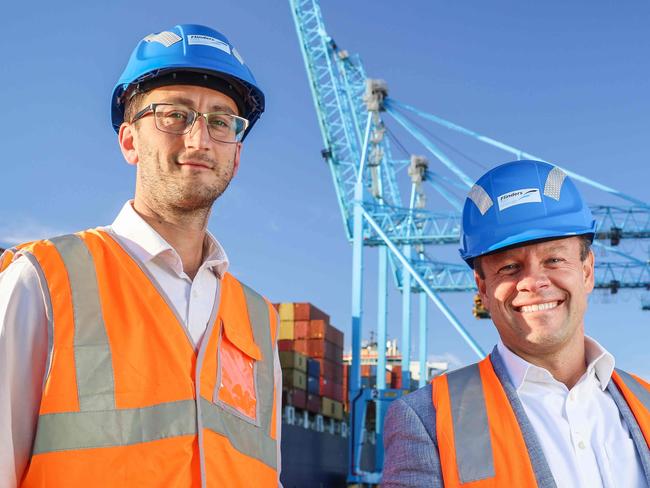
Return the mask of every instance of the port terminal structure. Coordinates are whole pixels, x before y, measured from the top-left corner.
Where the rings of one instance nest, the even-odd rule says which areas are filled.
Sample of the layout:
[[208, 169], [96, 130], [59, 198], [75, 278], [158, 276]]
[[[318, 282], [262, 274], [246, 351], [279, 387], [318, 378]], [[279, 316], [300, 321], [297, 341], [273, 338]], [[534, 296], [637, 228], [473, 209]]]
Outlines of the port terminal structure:
[[[462, 201], [453, 193], [459, 189], [466, 194], [474, 182], [420, 123], [413, 121], [416, 117], [507, 153], [514, 159], [544, 159], [389, 97], [387, 82], [367, 77], [359, 56], [342, 49], [327, 33], [318, 0], [289, 0], [324, 144], [321, 154], [329, 166], [346, 235], [352, 245], [352, 357], [349, 381], [350, 423], [347, 433], [350, 444], [348, 482], [358, 484], [380, 484], [383, 461], [382, 439], [384, 414], [390, 402], [402, 395], [402, 390], [388, 388], [382, 375], [377, 375], [377, 388], [362, 388], [360, 378], [364, 247], [375, 246], [378, 250], [378, 295], [377, 344], [387, 344], [387, 292], [389, 265], [396, 285], [402, 294], [402, 325], [401, 336], [404, 383], [409, 384], [409, 366], [411, 358], [411, 301], [413, 293], [419, 297], [419, 342], [418, 359], [424, 372], [427, 355], [426, 327], [428, 302], [432, 301], [478, 357], [483, 358], [485, 353], [441, 297], [442, 292], [468, 292], [476, 290], [473, 275], [464, 262], [445, 262], [433, 257], [437, 245], [459, 244]], [[615, 293], [623, 289], [650, 289], [650, 263], [647, 256], [638, 257], [618, 246], [622, 239], [650, 239], [650, 204], [567, 169], [561, 168], [574, 180], [621, 199], [621, 205], [591, 205], [597, 224], [595, 247], [603, 250], [610, 259], [596, 264], [595, 287]], [[389, 120], [417, 142], [452, 175], [447, 177], [431, 168], [428, 158], [412, 153], [408, 159], [392, 157]], [[376, 457], [374, 470], [362, 470], [361, 455], [364, 441], [367, 402], [376, 402]], [[426, 206], [425, 185], [438, 193], [450, 208], [432, 210]], [[377, 369], [384, 372], [386, 365], [385, 347], [378, 347]], [[399, 188], [411, 188], [404, 199]], [[428, 378], [421, 374], [420, 385], [424, 385]], [[650, 302], [643, 302], [643, 308], [650, 310]]]

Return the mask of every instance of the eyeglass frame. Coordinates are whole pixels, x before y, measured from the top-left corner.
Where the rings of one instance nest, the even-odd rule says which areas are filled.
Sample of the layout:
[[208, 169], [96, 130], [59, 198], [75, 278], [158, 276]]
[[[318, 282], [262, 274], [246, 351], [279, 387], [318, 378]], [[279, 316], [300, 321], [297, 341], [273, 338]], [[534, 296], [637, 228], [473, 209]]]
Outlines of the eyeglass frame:
[[[162, 132], [175, 135], [185, 135], [191, 132], [195, 123], [199, 117], [203, 117], [206, 122], [206, 126], [209, 136], [213, 141], [228, 144], [236, 144], [241, 142], [241, 138], [234, 141], [225, 141], [218, 139], [216, 139], [211, 135], [209, 127], [208, 115], [227, 115], [243, 122], [243, 127], [240, 133], [242, 138], [249, 125], [249, 120], [245, 118], [228, 112], [218, 111], [202, 113], [186, 105], [177, 103], [166, 103], [152, 103], [146, 106], [135, 114], [130, 122], [132, 124], [148, 115], [150, 113], [154, 115], [154, 123], [156, 128]], [[158, 106], [173, 106], [176, 105], [189, 109], [188, 110], [195, 115], [192, 121], [184, 132], [171, 132], [161, 129], [158, 125], [155, 118], [155, 111]]]

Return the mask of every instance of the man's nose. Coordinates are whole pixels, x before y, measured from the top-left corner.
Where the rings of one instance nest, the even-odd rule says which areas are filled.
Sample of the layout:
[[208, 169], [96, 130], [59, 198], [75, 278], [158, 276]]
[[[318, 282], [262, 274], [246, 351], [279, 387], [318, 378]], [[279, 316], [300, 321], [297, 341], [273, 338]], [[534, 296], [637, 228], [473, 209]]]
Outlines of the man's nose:
[[197, 116], [197, 117], [190, 131], [185, 138], [185, 144], [187, 148], [202, 149], [209, 149], [211, 142], [207, 122], [203, 116]]
[[527, 265], [522, 269], [519, 282], [517, 284], [518, 291], [527, 291], [533, 293], [535, 293], [544, 288], [550, 286], [550, 281], [546, 271], [542, 266], [536, 265]]

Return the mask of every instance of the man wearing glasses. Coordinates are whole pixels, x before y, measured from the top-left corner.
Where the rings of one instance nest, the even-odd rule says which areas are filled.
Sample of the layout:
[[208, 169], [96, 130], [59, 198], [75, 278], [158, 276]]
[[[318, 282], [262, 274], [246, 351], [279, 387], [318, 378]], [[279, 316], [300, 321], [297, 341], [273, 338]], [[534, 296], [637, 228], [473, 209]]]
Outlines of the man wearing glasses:
[[264, 109], [264, 95], [238, 52], [223, 34], [201, 25], [178, 25], [167, 31], [148, 35], [138, 43], [112, 94], [112, 121], [125, 160], [136, 167], [135, 199], [126, 203], [112, 225], [19, 246], [0, 258], [0, 349], [0, 486], [278, 486], [280, 473], [281, 377], [276, 345], [277, 316], [268, 301], [228, 273], [228, 259], [220, 243], [206, 230], [211, 208], [238, 170], [242, 142]]

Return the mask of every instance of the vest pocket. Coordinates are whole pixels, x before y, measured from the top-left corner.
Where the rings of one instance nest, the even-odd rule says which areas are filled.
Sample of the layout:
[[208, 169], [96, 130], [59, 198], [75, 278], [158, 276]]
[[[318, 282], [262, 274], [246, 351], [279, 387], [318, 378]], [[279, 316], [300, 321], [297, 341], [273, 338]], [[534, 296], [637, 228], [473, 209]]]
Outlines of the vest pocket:
[[245, 420], [255, 425], [259, 425], [257, 410], [257, 383], [256, 378], [258, 358], [253, 357], [255, 351], [244, 351], [228, 338], [227, 328], [222, 328], [222, 334], [220, 338], [218, 350], [218, 381], [214, 393], [213, 402], [230, 411]]

